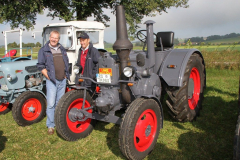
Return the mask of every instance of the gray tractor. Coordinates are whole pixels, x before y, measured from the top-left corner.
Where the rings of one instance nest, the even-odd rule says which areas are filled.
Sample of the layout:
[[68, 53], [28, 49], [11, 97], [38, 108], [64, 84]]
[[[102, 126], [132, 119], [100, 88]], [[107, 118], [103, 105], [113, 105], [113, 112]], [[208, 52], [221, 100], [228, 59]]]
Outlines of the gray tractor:
[[[129, 159], [142, 159], [148, 155], [153, 149], [157, 141], [160, 130], [163, 126], [163, 109], [160, 100], [164, 93], [167, 93], [166, 103], [173, 118], [180, 122], [192, 121], [197, 117], [202, 106], [203, 97], [203, 93], [206, 83], [206, 77], [204, 60], [202, 54], [196, 49], [173, 49], [174, 32], [163, 32], [153, 33], [153, 21], [149, 20], [145, 22], [147, 30], [138, 32], [138, 37], [145, 42], [147, 49], [133, 51], [133, 44], [128, 40], [124, 7], [119, 4], [116, 9], [116, 21], [117, 39], [112, 48], [117, 51], [115, 56], [106, 51], [99, 59], [99, 71], [94, 80], [87, 77], [80, 77], [79, 81], [91, 81], [97, 85], [96, 90], [83, 86], [76, 85], [72, 86], [73, 90], [65, 94], [60, 100], [56, 108], [55, 117], [56, 129], [60, 136], [69, 141], [75, 141], [89, 135], [93, 129], [96, 121], [108, 122], [120, 125], [118, 141], [120, 149], [123, 155]], [[146, 31], [146, 36], [139, 36], [145, 33]], [[154, 36], [156, 36], [156, 42], [154, 42]]]

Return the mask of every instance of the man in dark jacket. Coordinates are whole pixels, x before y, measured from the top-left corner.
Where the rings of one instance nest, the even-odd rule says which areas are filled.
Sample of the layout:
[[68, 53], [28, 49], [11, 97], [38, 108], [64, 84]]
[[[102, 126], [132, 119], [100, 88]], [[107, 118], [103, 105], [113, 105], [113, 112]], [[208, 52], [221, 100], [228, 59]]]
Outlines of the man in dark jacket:
[[[88, 78], [96, 79], [96, 75], [98, 68], [98, 59], [100, 56], [100, 54], [96, 48], [94, 48], [92, 43], [90, 43], [90, 41], [89, 37], [87, 33], [83, 32], [77, 37], [81, 39], [80, 40], [81, 47], [79, 50], [78, 55], [78, 59], [76, 65], [77, 66], [79, 67], [80, 74], [85, 77], [90, 77]], [[86, 86], [84, 87], [89, 87], [93, 89], [95, 88], [95, 84], [93, 83], [89, 80], [84, 80], [81, 85]], [[76, 84], [80, 83], [78, 81], [79, 75], [76, 75], [76, 82], [75, 82]]]
[[48, 128], [48, 134], [51, 135], [54, 133], [54, 129], [55, 125], [54, 120], [54, 116], [55, 108], [60, 98], [63, 96], [65, 92], [66, 84], [67, 79], [70, 79], [68, 65], [69, 62], [68, 57], [66, 51], [63, 46], [62, 47], [60, 43], [58, 43], [60, 39], [60, 35], [58, 31], [52, 31], [50, 34], [49, 41], [39, 50], [38, 57], [38, 61], [37, 66], [38, 68], [46, 78], [47, 100], [47, 111], [46, 109], [47, 119], [46, 124]]

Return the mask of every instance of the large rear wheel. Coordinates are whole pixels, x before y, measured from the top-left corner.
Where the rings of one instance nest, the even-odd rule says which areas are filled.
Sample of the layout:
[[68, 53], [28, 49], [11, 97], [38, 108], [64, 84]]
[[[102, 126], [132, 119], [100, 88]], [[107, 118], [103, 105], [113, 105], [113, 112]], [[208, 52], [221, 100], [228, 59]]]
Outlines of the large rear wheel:
[[170, 110], [170, 112], [174, 119], [175, 119], [182, 122], [191, 121], [195, 119], [199, 114], [200, 110], [202, 107], [203, 97], [203, 93], [205, 85], [205, 68], [203, 63], [203, 59], [197, 54], [195, 53], [189, 58], [185, 71], [183, 79], [183, 83], [182, 87], [167, 87], [168, 98], [166, 102], [166, 103]]
[[[96, 121], [92, 119], [87, 119], [84, 121], [73, 120], [72, 115], [74, 114], [69, 112], [77, 111], [77, 110], [82, 108], [84, 94], [84, 90], [73, 90], [64, 94], [60, 100], [59, 101], [55, 111], [55, 119], [56, 129], [60, 136], [62, 136], [65, 140], [70, 141], [75, 141], [79, 139], [83, 138], [89, 135], [92, 131], [94, 127]], [[89, 93], [87, 91], [86, 98], [84, 108], [88, 108], [92, 105], [93, 101]], [[86, 111], [90, 112], [88, 113], [92, 113], [92, 109], [90, 109]]]
[[8, 113], [11, 109], [12, 104], [10, 103], [1, 103], [0, 108], [0, 115]]
[[20, 96], [18, 96], [13, 104], [12, 113], [14, 119], [17, 123], [18, 125], [23, 126], [31, 125], [31, 124], [39, 122], [43, 119], [46, 113], [46, 100], [44, 96], [41, 93], [32, 91], [25, 91], [27, 92], [23, 92]]
[[124, 156], [125, 156], [129, 159], [133, 159], [136, 160], [145, 158], [153, 149], [157, 141], [157, 140], [162, 122], [161, 110], [158, 104], [155, 100], [151, 99], [147, 99], [139, 98], [132, 102], [126, 111], [125, 116], [124, 114], [123, 120], [120, 126], [119, 137], [119, 145], [120, 149]]

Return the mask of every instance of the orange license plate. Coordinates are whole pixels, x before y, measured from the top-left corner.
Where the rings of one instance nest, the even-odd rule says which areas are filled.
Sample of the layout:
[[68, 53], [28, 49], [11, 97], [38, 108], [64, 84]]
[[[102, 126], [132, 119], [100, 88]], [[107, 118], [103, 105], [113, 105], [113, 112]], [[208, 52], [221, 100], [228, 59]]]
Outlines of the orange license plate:
[[108, 75], [112, 76], [112, 68], [99, 68], [99, 74], [110, 74]]

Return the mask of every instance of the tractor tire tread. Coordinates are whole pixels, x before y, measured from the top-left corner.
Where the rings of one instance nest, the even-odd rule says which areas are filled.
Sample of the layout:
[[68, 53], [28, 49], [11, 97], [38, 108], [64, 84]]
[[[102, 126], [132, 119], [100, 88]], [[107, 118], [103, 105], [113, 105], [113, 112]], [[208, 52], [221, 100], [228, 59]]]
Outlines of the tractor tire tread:
[[[139, 117], [138, 118], [139, 111], [143, 105], [147, 103], [148, 105], [153, 106], [151, 105], [160, 106], [159, 105], [155, 100], [151, 99], [138, 98], [130, 104], [130, 105], [127, 109], [120, 125], [119, 135], [119, 139], [118, 140], [120, 149], [123, 155], [129, 159], [134, 160], [142, 159], [153, 150], [153, 148], [157, 140], [158, 134], [159, 136], [160, 126], [162, 125], [158, 124], [157, 134], [156, 132], [156, 138], [152, 143], [152, 144], [148, 149], [144, 151], [139, 153], [140, 154], [135, 154], [136, 150], [133, 146], [132, 148], [132, 133], [134, 132], [135, 128], [133, 125], [134, 121], [138, 119]], [[156, 114], [158, 115], [158, 122], [161, 123], [161, 114], [160, 107], [158, 107]], [[145, 102], [148, 101], [150, 102]]]
[[[166, 101], [167, 106], [172, 114], [171, 115], [174, 119], [180, 122], [184, 122], [196, 120], [196, 117], [200, 115], [199, 113], [200, 109], [201, 111], [203, 98], [204, 82], [205, 76], [204, 72], [204, 68], [203, 59], [197, 53], [193, 53], [195, 54], [192, 54], [188, 61], [187, 66], [184, 73], [183, 80], [183, 86], [181, 87], [172, 87], [164, 86], [167, 91], [168, 97]], [[192, 68], [190, 67], [195, 66], [195, 64], [192, 63], [197, 63], [196, 65], [198, 65], [200, 74], [200, 79], [201, 83], [200, 90], [201, 93], [198, 105], [196, 106], [195, 111], [190, 111], [190, 109], [188, 105], [188, 95], [186, 94], [188, 89], [188, 79]]]

